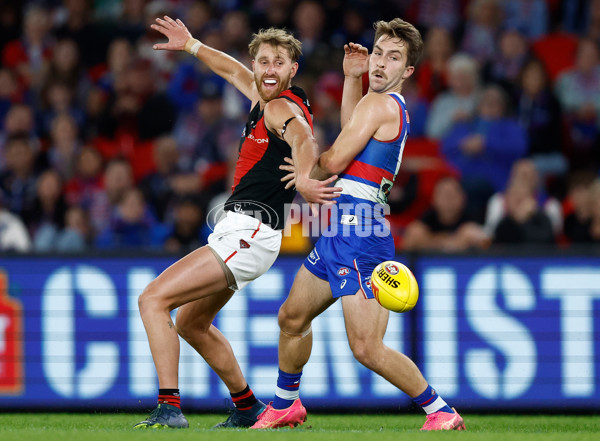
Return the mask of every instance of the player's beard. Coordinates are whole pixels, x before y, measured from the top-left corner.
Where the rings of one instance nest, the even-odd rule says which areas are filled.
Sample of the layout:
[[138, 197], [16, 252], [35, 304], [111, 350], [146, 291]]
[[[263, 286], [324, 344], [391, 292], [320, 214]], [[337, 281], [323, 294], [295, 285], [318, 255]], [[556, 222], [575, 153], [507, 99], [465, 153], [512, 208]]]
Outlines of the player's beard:
[[[279, 96], [282, 92], [288, 88], [290, 77], [282, 78], [275, 76], [268, 76], [264, 75], [260, 78], [255, 77], [255, 81], [259, 95], [263, 101], [267, 102]], [[276, 87], [270, 88], [265, 87], [263, 81], [269, 78], [273, 78], [277, 80], [277, 84]]]

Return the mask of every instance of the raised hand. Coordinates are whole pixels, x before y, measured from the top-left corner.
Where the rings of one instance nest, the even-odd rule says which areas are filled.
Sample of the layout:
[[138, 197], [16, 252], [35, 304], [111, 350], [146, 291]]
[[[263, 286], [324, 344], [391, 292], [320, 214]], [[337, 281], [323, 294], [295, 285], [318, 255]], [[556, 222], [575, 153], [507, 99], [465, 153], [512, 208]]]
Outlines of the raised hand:
[[353, 43], [349, 43], [344, 46], [343, 70], [345, 76], [359, 77], [368, 72], [369, 66], [369, 58], [368, 49], [359, 44]]
[[158, 50], [171, 50], [176, 51], [184, 50], [186, 42], [192, 37], [192, 35], [180, 19], [174, 20], [168, 16], [164, 16], [164, 19], [156, 18], [156, 23], [150, 25], [151, 28], [159, 32], [168, 38], [168, 43], [160, 43], [153, 45], [153, 49]]

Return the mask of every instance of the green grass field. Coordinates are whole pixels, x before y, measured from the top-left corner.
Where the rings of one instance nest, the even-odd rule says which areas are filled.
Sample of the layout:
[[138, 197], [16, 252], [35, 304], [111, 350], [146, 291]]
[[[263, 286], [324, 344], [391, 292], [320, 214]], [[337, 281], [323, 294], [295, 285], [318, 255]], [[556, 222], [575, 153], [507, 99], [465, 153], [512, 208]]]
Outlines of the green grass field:
[[187, 414], [191, 429], [178, 430], [168, 429], [144, 431], [132, 429], [133, 424], [143, 420], [146, 415], [120, 413], [76, 414], [52, 413], [0, 413], [0, 441], [23, 441], [34, 440], [53, 441], [90, 440], [130, 441], [147, 440], [195, 440], [230, 441], [275, 440], [279, 441], [314, 440], [376, 440], [380, 441], [419, 440], [442, 440], [458, 439], [468, 441], [474, 440], [497, 441], [549, 441], [596, 440], [600, 438], [600, 418], [596, 416], [518, 415], [475, 415], [463, 414], [467, 428], [465, 432], [422, 433], [418, 430], [424, 421], [424, 416], [419, 414], [344, 415], [310, 414], [307, 422], [300, 428], [263, 431], [237, 430], [232, 429], [212, 430], [213, 425], [224, 419], [226, 415]]

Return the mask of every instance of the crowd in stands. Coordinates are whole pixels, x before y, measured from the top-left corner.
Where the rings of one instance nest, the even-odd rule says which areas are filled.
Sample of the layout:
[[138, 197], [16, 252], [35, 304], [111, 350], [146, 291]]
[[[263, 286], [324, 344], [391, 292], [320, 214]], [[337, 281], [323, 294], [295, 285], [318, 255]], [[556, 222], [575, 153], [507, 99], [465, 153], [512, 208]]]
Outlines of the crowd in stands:
[[[247, 47], [253, 32], [269, 26], [286, 27], [303, 43], [303, 54], [295, 83], [306, 90], [314, 112], [315, 134], [320, 146], [326, 150], [338, 136], [343, 79], [343, 45], [351, 40], [372, 49], [374, 21], [399, 16], [417, 25], [425, 40], [425, 55], [403, 89], [411, 119], [411, 133], [405, 149], [403, 164], [389, 196], [391, 225], [398, 251], [432, 250], [452, 252], [514, 244], [537, 244], [563, 247], [600, 242], [600, 0], [360, 0], [338, 1], [304, 0], [34, 0], [20, 2], [0, 0], [0, 251], [70, 253], [104, 250], [153, 250], [182, 254], [206, 243], [211, 210], [217, 209], [229, 192], [241, 135], [250, 103], [230, 85], [185, 52], [153, 51], [152, 44], [165, 39], [149, 27], [157, 16], [180, 17], [194, 37], [251, 65]], [[283, 251], [302, 252], [310, 249], [312, 238], [303, 237], [300, 228], [284, 240]]]

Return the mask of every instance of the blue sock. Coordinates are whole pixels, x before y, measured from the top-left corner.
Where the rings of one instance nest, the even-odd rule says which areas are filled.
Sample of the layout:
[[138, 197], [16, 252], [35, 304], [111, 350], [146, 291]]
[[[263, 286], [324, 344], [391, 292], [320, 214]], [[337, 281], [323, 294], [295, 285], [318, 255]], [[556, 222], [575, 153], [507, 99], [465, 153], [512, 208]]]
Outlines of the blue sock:
[[302, 372], [294, 374], [287, 373], [281, 370], [279, 370], [276, 393], [272, 405], [276, 409], [284, 409], [290, 407], [295, 400], [299, 398], [299, 388]]
[[418, 396], [413, 398], [413, 402], [420, 406], [427, 414], [431, 414], [438, 411], [441, 411], [449, 413], [455, 413], [447, 404], [437, 393], [429, 384], [426, 389], [423, 393]]

